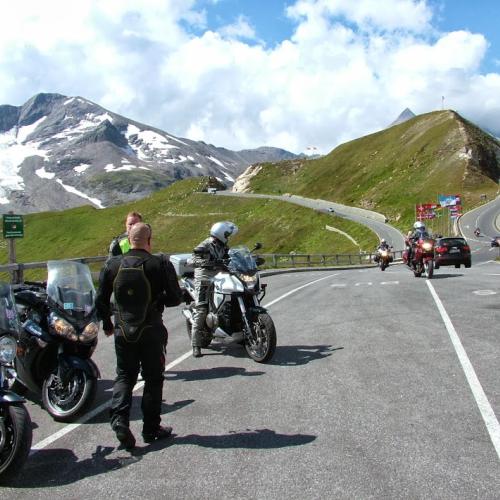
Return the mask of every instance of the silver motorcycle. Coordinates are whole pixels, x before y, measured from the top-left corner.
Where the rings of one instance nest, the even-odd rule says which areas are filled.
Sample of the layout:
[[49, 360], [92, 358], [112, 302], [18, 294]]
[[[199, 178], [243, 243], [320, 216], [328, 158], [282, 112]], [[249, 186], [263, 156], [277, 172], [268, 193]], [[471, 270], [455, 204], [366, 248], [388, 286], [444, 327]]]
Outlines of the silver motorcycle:
[[[253, 256], [252, 251], [262, 248], [260, 244], [256, 244], [251, 252], [246, 246], [235, 247], [229, 250], [229, 258], [221, 264], [221, 270], [215, 275], [209, 290], [209, 302], [202, 347], [207, 348], [214, 338], [224, 339], [244, 345], [249, 356], [256, 362], [263, 363], [271, 360], [276, 348], [276, 331], [274, 323], [267, 310], [260, 304], [266, 293], [266, 285], [260, 282], [258, 266], [264, 263], [264, 258]], [[188, 335], [191, 340], [194, 309], [196, 297], [194, 282], [194, 271], [188, 268], [181, 276], [181, 282], [189, 295], [188, 302], [182, 313], [186, 319]]]

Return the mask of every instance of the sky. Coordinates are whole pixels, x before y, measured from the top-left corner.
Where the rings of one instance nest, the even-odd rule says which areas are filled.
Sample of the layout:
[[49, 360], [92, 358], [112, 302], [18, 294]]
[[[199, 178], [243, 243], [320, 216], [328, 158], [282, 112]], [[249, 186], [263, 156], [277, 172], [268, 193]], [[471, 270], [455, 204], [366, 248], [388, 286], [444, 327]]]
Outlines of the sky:
[[453, 109], [500, 138], [500, 33], [495, 25], [500, 17], [499, 0], [86, 0], [68, 3], [64, 0], [18, 0], [0, 3], [0, 104], [21, 105], [40, 91], [87, 98], [116, 113], [176, 135], [236, 150], [265, 146], [281, 147], [293, 152], [326, 153], [341, 143], [386, 128], [407, 107], [417, 114], [443, 109]]

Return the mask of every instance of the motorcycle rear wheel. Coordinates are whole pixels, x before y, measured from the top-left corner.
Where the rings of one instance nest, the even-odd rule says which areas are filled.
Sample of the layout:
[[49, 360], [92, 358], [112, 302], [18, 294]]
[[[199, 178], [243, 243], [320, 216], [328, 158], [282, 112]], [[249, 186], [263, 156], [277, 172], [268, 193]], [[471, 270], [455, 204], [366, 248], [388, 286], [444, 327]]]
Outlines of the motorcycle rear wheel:
[[247, 336], [245, 339], [245, 348], [250, 358], [259, 363], [263, 363], [269, 361], [275, 353], [277, 339], [275, 326], [271, 317], [266, 313], [256, 314], [252, 320], [251, 325], [252, 331], [249, 339]]
[[97, 389], [97, 380], [82, 369], [73, 369], [68, 382], [64, 387], [55, 373], [53, 373], [44, 380], [42, 388], [42, 399], [44, 407], [48, 412], [56, 421], [69, 422], [73, 420], [79, 415], [91, 404], [95, 397]]
[[0, 405], [0, 484], [11, 479], [18, 474], [28, 457], [32, 442], [32, 426], [30, 417], [24, 405], [22, 404]]

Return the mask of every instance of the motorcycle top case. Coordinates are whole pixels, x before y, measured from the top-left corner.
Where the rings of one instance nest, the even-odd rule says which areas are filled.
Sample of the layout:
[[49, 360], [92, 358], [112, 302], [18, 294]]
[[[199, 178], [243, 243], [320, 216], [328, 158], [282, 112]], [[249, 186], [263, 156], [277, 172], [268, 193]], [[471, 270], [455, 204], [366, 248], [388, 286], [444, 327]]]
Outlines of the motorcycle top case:
[[172, 264], [178, 276], [182, 276], [186, 273], [194, 273], [194, 266], [187, 261], [192, 258], [192, 254], [188, 253], [183, 254], [173, 254], [169, 257]]

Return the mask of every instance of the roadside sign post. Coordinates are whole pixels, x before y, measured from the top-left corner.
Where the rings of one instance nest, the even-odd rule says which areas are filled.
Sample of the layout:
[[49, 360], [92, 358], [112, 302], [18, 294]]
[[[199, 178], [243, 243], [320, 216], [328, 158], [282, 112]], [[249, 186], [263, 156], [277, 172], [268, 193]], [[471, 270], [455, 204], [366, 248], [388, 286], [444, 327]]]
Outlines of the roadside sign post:
[[[9, 264], [16, 263], [16, 258], [15, 239], [24, 237], [24, 224], [22, 215], [16, 215], [11, 212], [3, 215], [3, 235], [8, 241], [8, 260]], [[11, 280], [13, 284], [22, 281], [22, 271], [11, 271]]]

